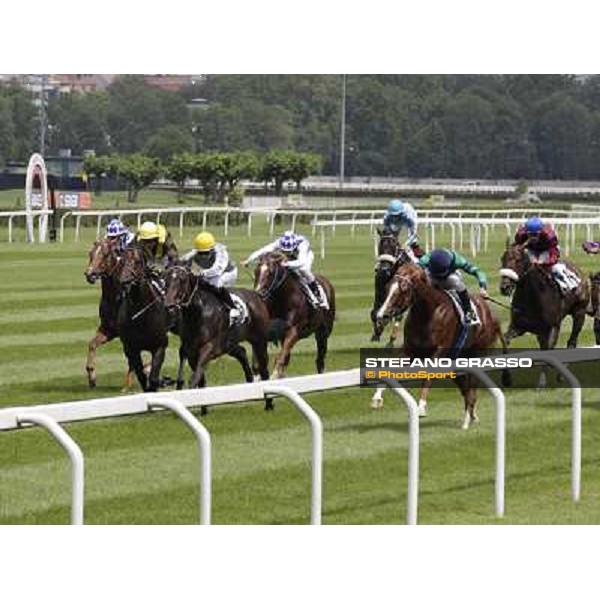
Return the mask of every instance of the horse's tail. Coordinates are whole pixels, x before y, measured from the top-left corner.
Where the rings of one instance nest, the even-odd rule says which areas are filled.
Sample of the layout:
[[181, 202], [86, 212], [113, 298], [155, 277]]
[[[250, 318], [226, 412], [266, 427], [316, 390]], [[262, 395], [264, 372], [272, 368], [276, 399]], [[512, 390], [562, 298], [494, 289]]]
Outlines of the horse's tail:
[[[502, 345], [502, 353], [506, 355], [508, 352], [508, 345], [500, 324], [499, 320], [494, 319], [494, 323], [496, 334]], [[506, 368], [501, 371], [501, 379], [503, 387], [512, 387], [512, 376], [509, 369]]]

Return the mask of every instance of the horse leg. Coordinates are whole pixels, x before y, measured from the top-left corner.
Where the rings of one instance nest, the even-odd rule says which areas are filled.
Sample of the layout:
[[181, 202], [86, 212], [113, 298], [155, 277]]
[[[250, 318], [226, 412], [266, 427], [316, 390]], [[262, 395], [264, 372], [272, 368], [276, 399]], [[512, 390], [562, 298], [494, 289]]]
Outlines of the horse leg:
[[251, 383], [253, 380], [253, 373], [249, 363], [248, 362], [247, 353], [245, 348], [239, 344], [232, 346], [228, 352], [228, 355], [234, 358], [239, 362], [243, 369], [245, 378], [247, 383]]
[[316, 364], [317, 372], [320, 374], [324, 372], [325, 364], [325, 358], [327, 353], [328, 345], [328, 338], [329, 334], [327, 329], [323, 325], [316, 330], [315, 335], [317, 346], [317, 353]]
[[427, 417], [427, 401], [429, 393], [431, 389], [431, 383], [426, 381], [421, 384], [420, 397], [418, 403], [418, 413], [419, 417]]
[[185, 352], [183, 348], [183, 344], [181, 344], [179, 348], [179, 365], [178, 369], [176, 385], [176, 389], [179, 390], [183, 389], [184, 385], [184, 370], [186, 357]]
[[134, 351], [130, 350], [126, 352], [129, 365], [129, 370], [135, 372], [141, 387], [144, 392], [149, 391], [148, 383], [140, 351]]
[[[544, 334], [537, 335], [538, 343], [541, 350], [550, 350], [554, 348], [558, 339], [559, 331], [559, 327], [552, 327], [549, 331]], [[537, 391], [541, 391], [547, 387], [547, 371], [548, 367], [544, 363], [538, 383]]]
[[600, 318], [596, 317], [598, 318], [594, 318], [593, 331], [594, 329], [595, 341], [596, 345], [600, 345]]
[[292, 348], [299, 338], [299, 333], [296, 326], [292, 325], [287, 332], [282, 344], [282, 348], [280, 353], [276, 360], [275, 366], [276, 378], [282, 378], [284, 374], [285, 369], [289, 363]]
[[377, 386], [376, 390], [372, 398], [371, 404], [371, 408], [375, 410], [379, 409], [383, 407], [383, 393], [386, 386]]
[[577, 343], [578, 337], [584, 324], [586, 314], [584, 308], [583, 310], [579, 310], [572, 315], [572, 327], [570, 336], [567, 342], [567, 348], [577, 348]]
[[162, 365], [164, 361], [166, 351], [166, 347], [161, 347], [152, 354], [151, 367], [149, 378], [149, 391], [154, 392], [158, 390], [160, 383], [160, 372]]
[[[204, 388], [206, 385], [205, 366], [208, 362], [212, 349], [212, 343], [208, 341], [203, 347], [193, 368], [193, 372], [191, 377], [189, 386], [191, 389], [198, 388]], [[206, 406], [200, 406], [200, 413], [202, 417], [207, 414], [208, 410]]]
[[98, 329], [94, 337], [90, 341], [88, 345], [88, 354], [86, 368], [88, 379], [88, 384], [90, 388], [96, 388], [96, 351], [98, 347], [106, 343], [111, 339], [105, 334]]
[[398, 336], [400, 329], [400, 320], [394, 320], [390, 334], [390, 337], [386, 345], [386, 348], [393, 348], [396, 340]]
[[460, 390], [464, 400], [464, 414], [462, 426], [462, 430], [468, 430], [471, 423], [479, 421], [476, 411], [476, 403], [477, 399], [476, 395], [476, 391], [471, 384], [471, 376], [467, 375], [462, 375], [456, 378], [456, 384]]

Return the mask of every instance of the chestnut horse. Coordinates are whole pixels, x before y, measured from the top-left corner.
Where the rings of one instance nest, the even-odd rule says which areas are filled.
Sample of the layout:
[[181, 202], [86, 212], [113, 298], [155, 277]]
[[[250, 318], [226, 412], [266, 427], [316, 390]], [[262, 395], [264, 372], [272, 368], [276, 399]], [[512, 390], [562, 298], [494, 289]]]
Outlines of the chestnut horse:
[[315, 308], [309, 302], [297, 276], [291, 273], [289, 269], [281, 264], [285, 257], [282, 253], [273, 252], [266, 254], [259, 258], [255, 271], [255, 291], [259, 293], [266, 302], [271, 319], [270, 341], [281, 342], [282, 348], [275, 361], [276, 378], [282, 378], [289, 363], [292, 349], [298, 340], [308, 337], [314, 333], [317, 346], [316, 368], [318, 373], [324, 372], [328, 340], [332, 330], [335, 318], [335, 291], [330, 282], [323, 276], [315, 275], [328, 299], [329, 309]]
[[[98, 347], [118, 337], [118, 312], [121, 286], [119, 281], [120, 269], [121, 265], [119, 259], [117, 248], [117, 240], [105, 239], [99, 239], [94, 242], [89, 253], [89, 263], [84, 273], [88, 283], [93, 284], [100, 280], [102, 289], [99, 310], [100, 323], [94, 336], [88, 344], [88, 356], [86, 366], [89, 388], [96, 388], [96, 352]], [[125, 380], [125, 389], [132, 387], [132, 371], [128, 370]]]
[[[448, 356], [448, 351], [453, 348], [461, 329], [461, 325], [453, 302], [445, 292], [432, 286], [424, 269], [411, 261], [407, 256], [397, 270], [389, 286], [387, 297], [377, 316], [381, 319], [396, 312], [404, 313], [408, 311], [404, 328], [404, 343], [401, 352], [409, 358], [432, 358]], [[499, 340], [505, 353], [507, 349], [498, 319], [494, 316], [489, 307], [481, 297], [472, 297], [478, 311], [481, 324], [470, 327], [462, 350], [474, 350], [492, 348]], [[463, 396], [465, 410], [462, 429], [468, 429], [470, 423], [479, 421], [476, 410], [477, 390], [471, 379], [472, 375], [458, 375], [455, 381]], [[424, 382], [421, 387], [420, 407], [424, 407], [430, 387], [430, 383]], [[502, 376], [504, 385], [510, 385], [510, 374], [504, 370]]]

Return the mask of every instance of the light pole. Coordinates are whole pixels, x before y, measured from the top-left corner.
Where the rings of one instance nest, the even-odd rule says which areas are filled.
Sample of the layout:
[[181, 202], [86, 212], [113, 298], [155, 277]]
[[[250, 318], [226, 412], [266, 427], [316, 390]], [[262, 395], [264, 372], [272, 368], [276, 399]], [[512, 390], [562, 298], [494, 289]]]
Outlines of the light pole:
[[39, 109], [40, 131], [40, 155], [44, 157], [45, 149], [46, 120], [45, 92], [45, 89], [47, 81], [47, 75], [41, 75], [40, 92], [40, 105]]
[[342, 189], [344, 182], [345, 158], [345, 143], [346, 109], [346, 75], [342, 75], [342, 95], [341, 118], [340, 147], [340, 158], [339, 181], [339, 188]]

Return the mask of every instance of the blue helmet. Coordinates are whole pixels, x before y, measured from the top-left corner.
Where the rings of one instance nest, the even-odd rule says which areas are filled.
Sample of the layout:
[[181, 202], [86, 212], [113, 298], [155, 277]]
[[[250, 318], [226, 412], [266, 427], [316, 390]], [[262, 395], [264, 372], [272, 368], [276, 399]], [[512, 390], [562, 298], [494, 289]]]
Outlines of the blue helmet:
[[394, 199], [389, 203], [388, 208], [388, 213], [391, 215], [402, 215], [405, 211], [405, 207], [402, 201], [397, 199]]
[[454, 258], [453, 254], [447, 250], [441, 249], [436, 249], [431, 252], [428, 268], [433, 277], [439, 278], [446, 277], [450, 273]]
[[526, 229], [527, 233], [532, 234], [538, 234], [543, 230], [544, 224], [542, 220], [538, 217], [532, 217], [527, 220], [526, 225]]
[[108, 224], [106, 228], [106, 237], [118, 237], [124, 234], [127, 230], [124, 224], [120, 220], [115, 218], [111, 220]]
[[279, 249], [285, 252], [291, 252], [295, 250], [299, 245], [301, 240], [299, 236], [292, 231], [287, 231], [278, 239], [278, 245]]

